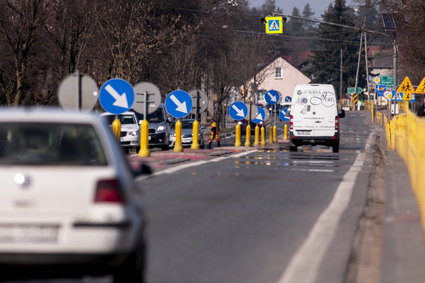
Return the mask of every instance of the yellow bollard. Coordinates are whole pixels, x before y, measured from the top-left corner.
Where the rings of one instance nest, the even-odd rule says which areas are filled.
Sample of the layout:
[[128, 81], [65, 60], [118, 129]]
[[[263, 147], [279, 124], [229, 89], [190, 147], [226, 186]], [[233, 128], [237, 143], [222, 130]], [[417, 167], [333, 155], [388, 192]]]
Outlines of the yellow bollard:
[[140, 127], [140, 149], [138, 155], [142, 157], [148, 157], [150, 156], [149, 145], [149, 124], [148, 120], [143, 120]]
[[114, 135], [118, 142], [120, 142], [121, 125], [121, 124], [120, 120], [116, 117], [112, 124], [112, 130]]
[[245, 143], [245, 147], [250, 147], [251, 145], [250, 138], [251, 140], [251, 126], [248, 124], [246, 128], [246, 134], [245, 132], [246, 138]]
[[288, 139], [288, 126], [286, 123], [284, 126], [284, 131], [283, 138], [286, 142]]
[[276, 143], [277, 143], [277, 126], [275, 125], [273, 125], [273, 142]]
[[196, 119], [193, 123], [192, 134], [192, 140], [191, 149], [199, 149], [200, 147], [198, 139], [199, 135], [199, 123]]
[[261, 144], [263, 147], [266, 146], [266, 137], [265, 128], [264, 124], [262, 128], [261, 126]]
[[235, 130], [235, 147], [240, 147], [241, 145], [241, 127], [239, 123], [237, 123]]
[[174, 152], [182, 152], [183, 150], [181, 138], [182, 132], [182, 124], [180, 120], [178, 119], [175, 124], [175, 133], [176, 137], [175, 137]]
[[257, 146], [261, 143], [259, 141], [259, 137], [260, 127], [258, 125], [258, 123], [255, 127], [254, 134], [254, 144], [252, 145]]

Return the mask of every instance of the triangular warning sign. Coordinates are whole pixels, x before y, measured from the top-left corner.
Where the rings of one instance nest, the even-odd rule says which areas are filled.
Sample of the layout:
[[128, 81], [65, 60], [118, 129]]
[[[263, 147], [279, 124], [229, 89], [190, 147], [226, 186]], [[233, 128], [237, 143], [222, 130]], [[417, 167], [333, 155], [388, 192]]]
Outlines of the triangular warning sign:
[[274, 30], [279, 30], [279, 26], [278, 21], [274, 20], [272, 21], [270, 21], [269, 28], [269, 30], [273, 31]]
[[397, 90], [397, 92], [406, 93], [414, 93], [415, 91], [409, 78], [406, 76], [403, 81], [400, 85]]
[[415, 93], [420, 94], [425, 94], [425, 77], [424, 77], [421, 82], [417, 88]]

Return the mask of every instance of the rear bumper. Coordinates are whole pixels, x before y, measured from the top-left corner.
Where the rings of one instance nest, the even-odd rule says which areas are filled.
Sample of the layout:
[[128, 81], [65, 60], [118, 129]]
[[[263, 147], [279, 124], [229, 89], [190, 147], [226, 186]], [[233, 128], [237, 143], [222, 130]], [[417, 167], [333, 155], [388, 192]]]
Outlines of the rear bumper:
[[309, 144], [313, 144], [331, 145], [339, 142], [340, 137], [338, 132], [336, 135], [332, 136], [293, 136], [293, 134], [290, 134], [290, 140], [294, 145]]

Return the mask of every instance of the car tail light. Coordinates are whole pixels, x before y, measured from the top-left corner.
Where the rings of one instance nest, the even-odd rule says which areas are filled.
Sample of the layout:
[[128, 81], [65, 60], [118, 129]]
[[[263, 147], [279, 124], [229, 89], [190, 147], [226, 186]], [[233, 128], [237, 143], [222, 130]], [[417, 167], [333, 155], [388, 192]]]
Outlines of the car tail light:
[[290, 128], [289, 128], [292, 132], [293, 128], [293, 115], [290, 115], [290, 121], [289, 125], [290, 123]]
[[335, 131], [339, 131], [339, 117], [337, 116], [335, 116]]
[[97, 183], [96, 192], [94, 198], [94, 202], [97, 203], [114, 203], [123, 204], [126, 202], [125, 199], [120, 182], [118, 179], [105, 179], [103, 180], [99, 180]]

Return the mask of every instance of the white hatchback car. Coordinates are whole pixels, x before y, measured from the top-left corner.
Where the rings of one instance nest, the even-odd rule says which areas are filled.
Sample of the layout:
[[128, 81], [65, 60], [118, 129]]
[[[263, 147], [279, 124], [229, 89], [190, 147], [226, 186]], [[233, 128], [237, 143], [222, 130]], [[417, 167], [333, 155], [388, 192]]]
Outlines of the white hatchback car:
[[2, 183], [0, 195], [0, 276], [4, 276], [8, 270], [25, 266], [37, 269], [47, 265], [50, 271], [55, 271], [54, 266], [78, 266], [77, 270], [87, 273], [102, 273], [113, 274], [114, 282], [143, 282], [145, 259], [144, 219], [141, 202], [134, 180], [135, 173], [129, 165], [110, 129], [97, 114], [70, 112], [61, 110], [19, 109], [0, 109], [0, 179]]

